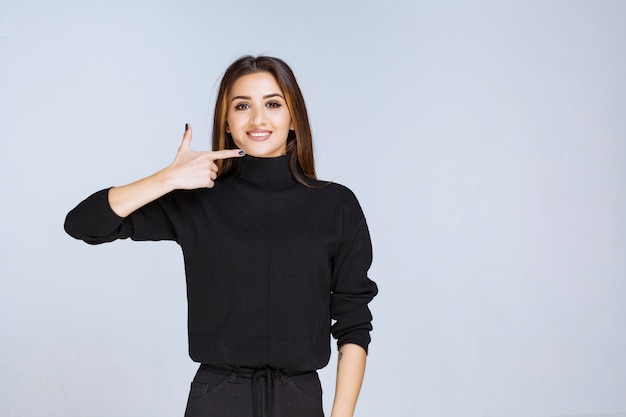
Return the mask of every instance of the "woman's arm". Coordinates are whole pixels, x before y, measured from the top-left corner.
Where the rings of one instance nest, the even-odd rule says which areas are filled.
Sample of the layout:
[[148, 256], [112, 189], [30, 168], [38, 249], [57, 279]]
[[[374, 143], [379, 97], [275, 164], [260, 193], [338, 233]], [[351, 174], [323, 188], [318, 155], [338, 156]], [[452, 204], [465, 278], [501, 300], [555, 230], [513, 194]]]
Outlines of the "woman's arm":
[[174, 189], [190, 189], [206, 187], [213, 187], [217, 172], [217, 167], [214, 161], [218, 159], [240, 156], [239, 150], [227, 150], [215, 152], [198, 152], [190, 150], [191, 128], [186, 128], [182, 143], [172, 164], [160, 171], [148, 177], [127, 185], [99, 191], [88, 197], [68, 213], [65, 220], [64, 227], [67, 233], [90, 244], [97, 244], [130, 237], [142, 240], [153, 240], [174, 239], [175, 235], [166, 222], [159, 222], [150, 224], [148, 234], [137, 234], [137, 225], [140, 229], [161, 215], [154, 212], [161, 206], [157, 205], [152, 207], [152, 214], [147, 217], [135, 216], [134, 222], [127, 223], [124, 218]]
[[334, 401], [331, 413], [331, 417], [352, 417], [354, 412], [364, 376], [366, 361], [366, 352], [361, 346], [350, 343], [346, 343], [339, 348], [337, 370], [336, 387]]
[[187, 125], [183, 138], [182, 143], [172, 164], [160, 171], [150, 176], [127, 185], [111, 188], [108, 195], [108, 200], [112, 210], [120, 217], [125, 217], [139, 208], [176, 189], [212, 188], [217, 174], [217, 166], [215, 160], [242, 156], [244, 152], [237, 149], [210, 152], [202, 151], [194, 151], [189, 148], [192, 137], [191, 126]]
[[333, 269], [331, 285], [331, 318], [335, 321], [331, 328], [331, 333], [338, 341], [339, 353], [335, 396], [331, 417], [353, 417], [364, 374], [367, 351], [370, 341], [370, 336], [372, 316], [368, 305], [377, 293], [377, 286], [367, 275], [372, 259], [372, 250], [370, 237], [366, 222], [356, 198], [352, 194], [349, 200], [352, 210], [343, 212], [344, 236], [333, 257]]

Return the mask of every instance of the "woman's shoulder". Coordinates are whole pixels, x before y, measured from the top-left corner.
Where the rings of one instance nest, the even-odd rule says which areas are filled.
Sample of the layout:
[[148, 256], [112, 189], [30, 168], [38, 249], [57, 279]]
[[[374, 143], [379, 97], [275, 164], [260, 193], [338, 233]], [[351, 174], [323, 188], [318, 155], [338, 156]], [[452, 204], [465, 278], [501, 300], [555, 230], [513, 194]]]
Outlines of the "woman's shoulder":
[[313, 192], [319, 194], [319, 198], [328, 201], [332, 201], [337, 205], [356, 209], [358, 211], [362, 211], [356, 194], [348, 187], [340, 183], [332, 181], [322, 181], [318, 180], [312, 188]]
[[324, 192], [329, 193], [355, 198], [355, 194], [353, 193], [351, 189], [344, 185], [333, 181], [325, 180], [319, 180], [311, 181], [310, 188]]

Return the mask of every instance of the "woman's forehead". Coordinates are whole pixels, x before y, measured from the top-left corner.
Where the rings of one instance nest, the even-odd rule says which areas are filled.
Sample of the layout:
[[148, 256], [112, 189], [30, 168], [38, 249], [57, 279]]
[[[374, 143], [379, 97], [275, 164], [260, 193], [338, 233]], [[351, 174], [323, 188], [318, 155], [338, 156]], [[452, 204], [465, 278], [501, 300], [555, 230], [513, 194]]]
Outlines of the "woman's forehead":
[[282, 90], [274, 76], [268, 72], [255, 72], [257, 73], [247, 74], [240, 77], [233, 83], [229, 96], [231, 97], [242, 96], [263, 96], [273, 94], [282, 94]]

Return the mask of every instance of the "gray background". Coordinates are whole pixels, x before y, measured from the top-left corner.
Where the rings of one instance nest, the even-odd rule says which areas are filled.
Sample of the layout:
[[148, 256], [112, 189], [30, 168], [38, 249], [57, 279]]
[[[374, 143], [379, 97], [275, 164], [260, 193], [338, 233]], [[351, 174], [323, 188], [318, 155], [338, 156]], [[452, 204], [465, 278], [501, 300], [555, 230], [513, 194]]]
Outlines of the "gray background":
[[[196, 367], [187, 357], [185, 288], [180, 250], [174, 243], [118, 242], [93, 248], [67, 237], [61, 228], [66, 212], [93, 191], [146, 176], [169, 163], [177, 150], [185, 121], [194, 124], [194, 149], [209, 149], [210, 116], [218, 80], [228, 64], [244, 53], [277, 55], [292, 64], [310, 108], [320, 177], [348, 185], [359, 197], [370, 225], [376, 255], [371, 274], [382, 290], [373, 304], [375, 332], [357, 416], [626, 416], [626, 144], [626, 1], [422, 2], [418, 1], [214, 2], [188, 1], [75, 1], [47, 2], [0, 0], [0, 155], [2, 202], [0, 257], [0, 416], [182, 416], [189, 384]], [[331, 409], [335, 358], [322, 373], [327, 411]]]

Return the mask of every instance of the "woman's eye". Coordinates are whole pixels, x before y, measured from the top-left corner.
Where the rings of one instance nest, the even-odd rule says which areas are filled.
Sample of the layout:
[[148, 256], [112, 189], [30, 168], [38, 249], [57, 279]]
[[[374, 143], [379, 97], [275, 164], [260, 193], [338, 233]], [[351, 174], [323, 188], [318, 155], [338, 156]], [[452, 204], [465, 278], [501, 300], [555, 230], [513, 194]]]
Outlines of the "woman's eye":
[[276, 102], [269, 102], [265, 105], [271, 108], [278, 108], [282, 106], [280, 103]]
[[241, 104], [237, 104], [235, 107], [236, 110], [245, 110], [249, 108], [250, 106], [246, 103], [239, 103]]

